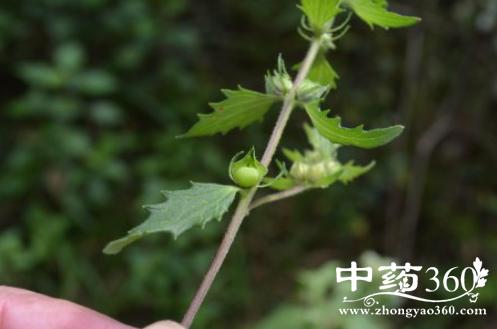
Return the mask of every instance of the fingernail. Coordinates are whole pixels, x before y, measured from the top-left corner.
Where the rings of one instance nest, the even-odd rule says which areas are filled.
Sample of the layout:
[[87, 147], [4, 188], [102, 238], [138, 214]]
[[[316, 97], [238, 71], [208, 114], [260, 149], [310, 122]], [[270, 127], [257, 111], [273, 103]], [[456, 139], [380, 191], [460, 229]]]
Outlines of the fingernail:
[[184, 329], [184, 327], [177, 323], [172, 321], [166, 320], [168, 321], [160, 321], [150, 325], [144, 328], [145, 329]]

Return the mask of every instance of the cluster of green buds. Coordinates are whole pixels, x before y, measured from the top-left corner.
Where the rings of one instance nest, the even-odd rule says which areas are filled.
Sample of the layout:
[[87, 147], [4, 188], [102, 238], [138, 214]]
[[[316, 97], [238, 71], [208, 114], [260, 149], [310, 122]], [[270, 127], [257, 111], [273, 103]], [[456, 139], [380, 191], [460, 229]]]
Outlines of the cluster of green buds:
[[303, 153], [295, 150], [283, 149], [285, 156], [293, 163], [287, 177], [297, 184], [309, 185], [319, 187], [326, 187], [333, 183], [341, 174], [344, 167], [337, 159], [337, 151], [339, 145], [332, 143], [320, 135], [316, 129], [306, 124], [304, 128], [312, 148], [304, 151]]
[[329, 86], [324, 86], [310, 80], [306, 79], [301, 84], [298, 89], [296, 94], [297, 100], [304, 103], [308, 103], [314, 101], [320, 100], [329, 90]]
[[[273, 73], [267, 72], [265, 79], [266, 92], [269, 94], [284, 97], [292, 89], [293, 85], [292, 79], [286, 69], [285, 64], [281, 56], [279, 56], [278, 61], [277, 69], [272, 72]], [[296, 91], [296, 97], [298, 101], [305, 103], [321, 99], [328, 91], [330, 87], [319, 84], [308, 79], [305, 79]]]
[[320, 152], [314, 151], [307, 151], [304, 157], [294, 162], [290, 170], [290, 176], [297, 181], [314, 185], [320, 185], [329, 178], [336, 176], [342, 169], [342, 165], [335, 159], [328, 157], [324, 158]]
[[293, 88], [293, 83], [291, 77], [288, 73], [286, 69], [284, 61], [281, 55], [278, 58], [277, 69], [273, 71], [273, 73], [268, 72], [265, 77], [265, 82], [266, 92], [273, 95], [280, 96], [284, 96]]

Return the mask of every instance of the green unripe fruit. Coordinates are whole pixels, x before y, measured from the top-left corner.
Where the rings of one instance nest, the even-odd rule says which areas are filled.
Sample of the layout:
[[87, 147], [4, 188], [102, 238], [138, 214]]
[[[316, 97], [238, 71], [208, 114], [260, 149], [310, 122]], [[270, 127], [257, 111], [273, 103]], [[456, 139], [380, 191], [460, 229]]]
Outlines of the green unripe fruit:
[[261, 176], [259, 172], [256, 168], [250, 167], [240, 167], [233, 171], [232, 176], [233, 176], [233, 180], [240, 186], [244, 188], [249, 188], [254, 186], [259, 183]]

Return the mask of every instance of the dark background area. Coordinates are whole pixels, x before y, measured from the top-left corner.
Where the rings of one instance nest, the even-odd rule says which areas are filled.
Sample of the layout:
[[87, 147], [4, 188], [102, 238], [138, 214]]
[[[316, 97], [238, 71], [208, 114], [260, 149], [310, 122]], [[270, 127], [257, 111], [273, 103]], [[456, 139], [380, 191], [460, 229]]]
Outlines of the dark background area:
[[[277, 113], [275, 108], [262, 123], [228, 135], [202, 139], [174, 139], [196, 121], [195, 113], [209, 111], [207, 103], [223, 98], [218, 89], [242, 86], [263, 91], [263, 74], [274, 67], [280, 52], [289, 64], [301, 61], [307, 44], [295, 33], [300, 17], [294, 1], [240, 0], [189, 1], [185, 0], [78, 0], [1, 0], [0, 13], [0, 283], [18, 286], [76, 301], [138, 326], [166, 317], [180, 320], [210, 261], [229, 219], [190, 231], [175, 241], [166, 233], [147, 238], [117, 256], [107, 257], [100, 252], [107, 242], [118, 237], [147, 216], [141, 205], [161, 201], [160, 190], [186, 187], [189, 180], [228, 183], [227, 167], [232, 154], [253, 144], [261, 153]], [[378, 164], [371, 173], [348, 186], [336, 185], [327, 190], [319, 190], [254, 211], [246, 223], [193, 328], [252, 327], [283, 302], [296, 299], [296, 276], [301, 270], [315, 268], [331, 260], [352, 261], [368, 250], [416, 264], [446, 268], [469, 265], [479, 255], [491, 274], [477, 305], [488, 309], [488, 317], [442, 317], [391, 322], [380, 328], [497, 328], [497, 281], [493, 278], [497, 257], [497, 113], [497, 2], [493, 0], [421, 1], [391, 1], [394, 10], [424, 18], [415, 28], [385, 31], [377, 27], [374, 31], [357, 19], [329, 58], [341, 77], [337, 91], [331, 94], [326, 104], [350, 126], [366, 122], [367, 127], [381, 127], [397, 122], [408, 127], [400, 139], [386, 147], [371, 151], [343, 149], [342, 158], [355, 158], [362, 164], [376, 158]], [[301, 125], [307, 119], [302, 111], [296, 111], [285, 133], [285, 146], [306, 147]], [[331, 324], [315, 328], [336, 328]]]

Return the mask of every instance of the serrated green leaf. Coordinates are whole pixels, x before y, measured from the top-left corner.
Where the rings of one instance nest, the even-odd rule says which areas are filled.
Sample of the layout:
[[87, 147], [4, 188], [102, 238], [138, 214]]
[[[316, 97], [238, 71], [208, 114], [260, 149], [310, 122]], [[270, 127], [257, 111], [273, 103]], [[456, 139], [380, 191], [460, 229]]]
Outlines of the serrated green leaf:
[[411, 16], [404, 16], [388, 11], [386, 7], [386, 1], [374, 0], [345, 0], [344, 2], [365, 22], [372, 27], [375, 25], [382, 27], [386, 29], [391, 28], [397, 28], [410, 26], [420, 21], [420, 18]]
[[302, 0], [299, 7], [307, 17], [310, 24], [314, 29], [319, 31], [323, 30], [330, 21], [341, 11], [338, 5], [340, 1], [338, 0]]
[[373, 161], [366, 166], [360, 166], [354, 165], [353, 161], [351, 161], [343, 165], [341, 174], [338, 178], [338, 180], [345, 184], [347, 184], [358, 177], [363, 175], [368, 172], [375, 166], [376, 162], [374, 161]]
[[273, 95], [265, 94], [239, 87], [239, 90], [221, 90], [226, 97], [224, 101], [208, 104], [215, 110], [209, 114], [198, 114], [199, 121], [186, 133], [180, 137], [189, 137], [208, 136], [220, 133], [224, 134], [237, 127], [241, 129], [257, 121], [261, 121], [266, 113], [270, 108], [279, 98]]
[[386, 128], [368, 130], [364, 130], [362, 125], [352, 128], [346, 128], [341, 126], [341, 121], [340, 117], [329, 118], [327, 115], [329, 111], [321, 111], [317, 102], [313, 103], [305, 104], [305, 109], [314, 125], [321, 135], [330, 140], [331, 142], [343, 145], [349, 145], [368, 149], [378, 147], [386, 144], [390, 142], [401, 134], [404, 128], [403, 126], [399, 125]]
[[104, 249], [104, 253], [109, 254], [117, 254], [126, 246], [146, 235], [159, 232], [170, 232], [176, 238], [185, 231], [195, 226], [203, 226], [214, 218], [220, 221], [232, 203], [239, 189], [234, 186], [205, 183], [193, 183], [189, 189], [173, 191], [162, 191], [168, 200], [158, 204], [150, 205], [145, 207], [150, 213], [149, 217], [140, 225], [129, 231], [126, 237], [110, 242]]
[[321, 52], [317, 57], [314, 62], [312, 66], [308, 75], [308, 79], [319, 84], [324, 86], [328, 86], [332, 89], [336, 89], [337, 85], [336, 82], [339, 78], [339, 76], [333, 68], [326, 58], [325, 53]]

